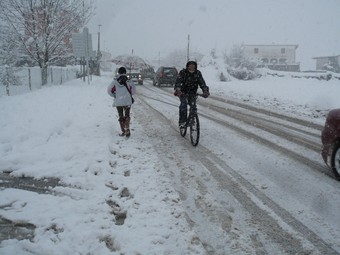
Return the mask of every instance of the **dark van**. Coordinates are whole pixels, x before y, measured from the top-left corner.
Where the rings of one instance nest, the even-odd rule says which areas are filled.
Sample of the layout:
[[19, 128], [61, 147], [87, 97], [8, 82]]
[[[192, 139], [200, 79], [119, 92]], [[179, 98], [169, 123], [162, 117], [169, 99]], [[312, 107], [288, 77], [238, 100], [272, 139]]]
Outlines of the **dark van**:
[[154, 69], [151, 67], [147, 67], [149, 68], [143, 68], [141, 71], [142, 77], [145, 79], [149, 79], [153, 80], [155, 73]]
[[159, 86], [159, 87], [163, 85], [170, 86], [174, 86], [177, 76], [178, 72], [176, 68], [174, 67], [170, 67], [162, 66], [160, 67], [159, 67], [154, 76], [153, 83], [154, 86]]

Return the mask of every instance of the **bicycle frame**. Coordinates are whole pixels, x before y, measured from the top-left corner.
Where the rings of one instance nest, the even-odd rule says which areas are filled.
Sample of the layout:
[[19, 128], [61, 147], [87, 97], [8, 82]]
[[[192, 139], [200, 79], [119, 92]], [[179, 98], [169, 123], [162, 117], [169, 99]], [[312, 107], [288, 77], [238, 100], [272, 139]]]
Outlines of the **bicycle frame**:
[[193, 99], [189, 105], [189, 114], [186, 121], [185, 126], [180, 128], [180, 132], [183, 137], [185, 137], [187, 130], [188, 126], [189, 127], [190, 133], [190, 139], [193, 146], [197, 146], [199, 141], [200, 133], [200, 129], [199, 120], [197, 112], [197, 107], [196, 103], [198, 96], [203, 96], [200, 94], [196, 94], [192, 95], [183, 95], [188, 97], [193, 95]]

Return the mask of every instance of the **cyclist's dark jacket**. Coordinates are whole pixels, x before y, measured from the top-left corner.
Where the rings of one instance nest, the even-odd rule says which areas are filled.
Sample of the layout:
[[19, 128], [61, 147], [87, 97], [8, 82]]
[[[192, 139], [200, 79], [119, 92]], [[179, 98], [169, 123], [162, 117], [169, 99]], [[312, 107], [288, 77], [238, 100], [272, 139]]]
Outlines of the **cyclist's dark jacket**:
[[208, 92], [209, 88], [206, 84], [204, 79], [200, 71], [198, 70], [196, 65], [196, 69], [194, 73], [190, 73], [187, 69], [182, 69], [177, 76], [174, 89], [179, 89], [185, 94], [196, 94], [198, 89], [199, 85], [203, 92], [207, 90]]

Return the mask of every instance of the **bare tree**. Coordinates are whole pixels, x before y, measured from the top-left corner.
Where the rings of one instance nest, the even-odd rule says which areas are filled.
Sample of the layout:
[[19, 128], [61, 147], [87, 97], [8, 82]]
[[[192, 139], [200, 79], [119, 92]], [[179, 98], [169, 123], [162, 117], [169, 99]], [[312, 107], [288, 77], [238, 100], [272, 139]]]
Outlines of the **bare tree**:
[[[162, 61], [162, 63], [165, 65], [178, 67], [176, 68], [180, 69], [186, 66], [187, 60], [187, 54], [186, 49], [177, 49], [179, 50], [174, 50], [167, 55]], [[189, 57], [190, 60], [194, 60], [198, 62], [205, 56], [199, 52], [196, 51], [191, 53]]]
[[69, 57], [72, 51], [70, 41], [72, 32], [76, 32], [87, 23], [93, 14], [93, 7], [92, 2], [88, 3], [84, 1], [76, 0], [1, 0], [0, 5], [0, 19], [8, 30], [6, 34], [7, 38], [6, 43], [15, 48], [15, 54], [28, 62], [38, 64], [42, 71], [42, 81], [43, 85], [47, 83], [47, 67], [51, 64]]

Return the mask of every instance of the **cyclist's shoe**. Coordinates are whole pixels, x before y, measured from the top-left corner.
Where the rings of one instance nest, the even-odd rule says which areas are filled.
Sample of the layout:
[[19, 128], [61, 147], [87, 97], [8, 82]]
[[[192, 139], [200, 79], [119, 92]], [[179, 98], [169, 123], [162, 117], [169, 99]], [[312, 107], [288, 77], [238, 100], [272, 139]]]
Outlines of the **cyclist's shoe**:
[[126, 129], [125, 131], [125, 135], [126, 137], [130, 137], [131, 133], [130, 134], [130, 129]]
[[186, 126], [186, 122], [180, 122], [179, 125], [180, 128], [185, 128]]
[[189, 126], [194, 126], [195, 124], [195, 119], [191, 119], [189, 122]]

